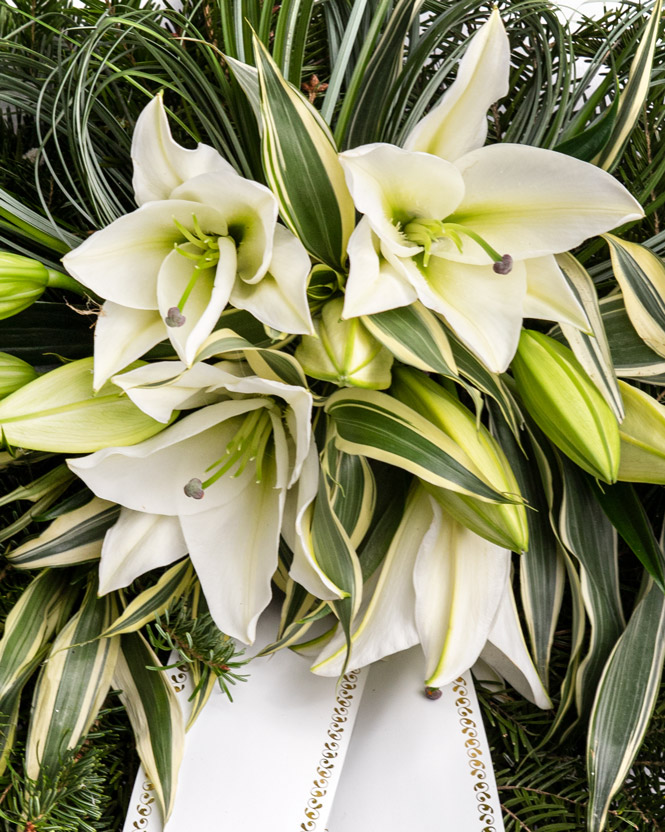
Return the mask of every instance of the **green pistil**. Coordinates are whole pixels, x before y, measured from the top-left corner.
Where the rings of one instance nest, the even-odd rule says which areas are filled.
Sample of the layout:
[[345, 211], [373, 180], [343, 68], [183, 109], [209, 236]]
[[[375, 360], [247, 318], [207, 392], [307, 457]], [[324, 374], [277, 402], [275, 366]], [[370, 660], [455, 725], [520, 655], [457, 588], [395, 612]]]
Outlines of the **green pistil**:
[[463, 248], [461, 235], [465, 235], [474, 241], [489, 255], [494, 262], [496, 273], [506, 274], [511, 270], [512, 262], [510, 255], [501, 255], [485, 240], [478, 234], [465, 226], [455, 223], [448, 223], [440, 220], [424, 219], [417, 218], [407, 223], [403, 228], [403, 232], [408, 240], [424, 248], [423, 261], [425, 268], [428, 264], [433, 243], [444, 238], [449, 238], [461, 254]]
[[183, 488], [186, 496], [196, 499], [202, 499], [206, 490], [221, 477], [235, 468], [234, 472], [231, 476], [235, 478], [241, 475], [249, 462], [256, 461], [256, 483], [262, 482], [265, 455], [272, 432], [272, 424], [269, 408], [261, 407], [248, 413], [236, 433], [226, 447], [224, 455], [205, 469], [206, 473], [214, 471], [205, 481], [193, 477]]
[[[195, 263], [191, 277], [177, 305], [170, 309], [166, 320], [167, 326], [178, 327], [185, 323], [186, 319], [182, 312], [191, 294], [202, 271], [215, 267], [219, 261], [219, 238], [205, 233], [202, 229], [196, 216], [192, 215], [192, 222], [194, 229], [193, 233], [177, 220], [173, 218], [175, 226], [185, 239], [187, 243], [174, 243], [174, 247], [180, 255]], [[188, 251], [185, 247], [188, 243], [197, 248], [196, 252]]]

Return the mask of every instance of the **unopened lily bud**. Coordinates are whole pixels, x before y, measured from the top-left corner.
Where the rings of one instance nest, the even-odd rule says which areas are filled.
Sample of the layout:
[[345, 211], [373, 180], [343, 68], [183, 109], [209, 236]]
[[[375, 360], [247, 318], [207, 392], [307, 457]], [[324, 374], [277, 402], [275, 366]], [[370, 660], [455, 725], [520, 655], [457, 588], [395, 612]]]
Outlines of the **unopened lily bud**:
[[512, 368], [518, 392], [529, 412], [539, 427], [552, 442], [580, 467], [595, 477], [609, 483], [615, 482], [618, 474], [620, 451], [619, 426], [609, 406], [575, 357], [571, 350], [550, 337], [536, 331], [523, 330]]
[[[93, 393], [93, 358], [88, 358], [66, 364], [40, 376], [0, 401], [0, 430], [8, 447], [67, 453], [86, 453], [113, 446], [123, 446], [136, 444], [163, 430], [166, 426], [143, 413], [117, 386], [108, 381], [97, 393]], [[137, 362], [130, 367], [140, 366], [141, 362]]]
[[621, 454], [618, 475], [618, 479], [623, 481], [665, 484], [665, 408], [647, 393], [619, 380], [619, 384], [625, 409], [625, 416], [619, 428], [621, 444]]
[[21, 359], [6, 353], [0, 351], [0, 398], [4, 398], [22, 387], [37, 377], [37, 373], [31, 365]]
[[329, 302], [323, 307], [321, 318], [314, 321], [316, 335], [303, 337], [294, 355], [307, 374], [314, 378], [333, 382], [341, 387], [359, 387], [369, 389], [386, 389], [391, 383], [392, 354], [371, 335], [358, 318], [342, 320], [343, 299], [338, 298]]
[[48, 284], [49, 278], [49, 270], [40, 262], [23, 256], [5, 252], [0, 252], [0, 319], [5, 319], [22, 311], [39, 299]]
[[453, 439], [465, 452], [475, 465], [479, 473], [498, 491], [513, 499], [515, 503], [495, 504], [424, 483], [425, 487], [443, 508], [460, 523], [486, 539], [502, 547], [519, 552], [526, 550], [528, 543], [528, 527], [525, 508], [522, 503], [518, 484], [503, 451], [496, 440], [482, 424], [477, 424], [476, 418], [454, 395], [423, 373], [412, 368], [400, 367], [392, 372], [394, 379], [391, 392], [400, 400], [424, 416]]

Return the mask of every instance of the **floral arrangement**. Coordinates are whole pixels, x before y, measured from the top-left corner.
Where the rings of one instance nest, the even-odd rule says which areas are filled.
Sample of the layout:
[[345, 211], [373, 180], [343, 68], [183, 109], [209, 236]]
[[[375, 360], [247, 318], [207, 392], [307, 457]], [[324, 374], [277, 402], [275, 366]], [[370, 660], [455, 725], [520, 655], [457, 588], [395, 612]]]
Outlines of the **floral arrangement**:
[[[2, 735], [3, 766], [12, 755], [21, 690], [38, 673], [25, 749], [25, 775], [37, 786], [85, 741], [111, 688], [118, 689], [165, 818], [172, 808], [185, 727], [164, 674], [149, 672], [174, 648], [192, 667], [196, 718], [218, 680], [225, 690], [240, 678], [241, 646], [253, 643], [258, 619], [274, 597], [282, 599], [281, 628], [263, 654], [289, 647], [310, 656], [312, 672], [333, 677], [419, 643], [423, 651], [422, 679], [430, 697], [468, 668], [492, 691], [510, 686], [541, 708], [557, 707], [556, 726], [589, 721], [589, 830], [603, 830], [610, 802], [630, 770], [654, 706], [665, 653], [665, 557], [648, 518], [639, 485], [665, 483], [665, 409], [658, 396], [665, 354], [662, 241], [635, 242], [646, 210], [613, 174], [645, 106], [659, 30], [660, 2], [646, 15], [622, 92], [601, 86], [611, 105], [598, 113], [590, 105], [540, 143], [512, 141], [500, 128], [522, 44], [510, 42], [500, 8], [481, 8], [472, 32], [453, 38], [454, 60], [415, 97], [397, 83], [405, 43], [433, 55], [448, 12], [423, 18], [420, 3], [405, 0], [370, 11], [358, 2], [341, 29], [330, 79], [300, 87], [304, 41], [286, 51], [288, 20], [264, 4], [235, 28], [222, 16], [222, 38], [169, 28], [179, 16], [146, 10], [180, 49], [191, 40], [212, 63], [217, 99], [209, 103], [227, 138], [205, 134], [209, 114], [177, 93], [166, 74], [161, 88], [137, 87], [145, 103], [133, 125], [107, 109], [107, 123], [87, 130], [86, 164], [100, 176], [94, 132], [121, 132], [131, 140], [132, 210], [99, 210], [92, 234], [35, 212], [8, 191], [0, 192], [6, 252], [0, 255], [0, 312], [8, 332], [28, 333], [39, 305], [58, 310], [54, 325], [79, 334], [80, 352], [51, 355], [34, 368], [2, 341], [0, 421], [4, 470], [36, 472], [2, 499], [35, 504], [2, 534], [8, 568], [35, 571], [8, 615], [0, 645], [0, 710], [8, 716]], [[559, 692], [551, 689], [550, 654], [565, 590], [572, 599], [572, 647]], [[618, 536], [645, 577], [625, 616], [619, 589]], [[144, 26], [139, 10], [121, 24], [101, 17], [91, 30]], [[584, 268], [603, 245], [609, 248], [611, 272]], [[76, 312], [94, 318], [94, 348], [89, 344]], [[9, 45], [0, 58], [19, 60]]]

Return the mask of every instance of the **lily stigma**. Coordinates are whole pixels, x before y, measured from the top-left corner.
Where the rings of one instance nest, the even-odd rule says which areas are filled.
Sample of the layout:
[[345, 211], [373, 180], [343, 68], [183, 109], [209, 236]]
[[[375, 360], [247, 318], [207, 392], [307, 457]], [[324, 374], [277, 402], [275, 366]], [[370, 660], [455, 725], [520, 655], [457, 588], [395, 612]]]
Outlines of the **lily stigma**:
[[462, 254], [463, 244], [460, 235], [465, 235], [478, 244], [493, 260], [493, 269], [495, 273], [504, 275], [509, 274], [512, 269], [513, 263], [512, 257], [508, 254], [501, 255], [490, 244], [474, 231], [460, 224], [431, 219], [415, 218], [403, 225], [403, 232], [407, 240], [423, 247], [423, 265], [427, 268], [431, 254], [432, 244], [448, 237], [455, 245], [458, 251]]
[[235, 467], [236, 469], [231, 476], [235, 478], [242, 474], [248, 463], [255, 462], [255, 480], [258, 485], [262, 481], [264, 463], [273, 429], [270, 409], [263, 407], [251, 411], [242, 418], [239, 428], [228, 443], [222, 456], [205, 469], [206, 473], [213, 472], [205, 481], [195, 477], [189, 480], [184, 487], [184, 492], [187, 497], [198, 500], [203, 499], [206, 489]]

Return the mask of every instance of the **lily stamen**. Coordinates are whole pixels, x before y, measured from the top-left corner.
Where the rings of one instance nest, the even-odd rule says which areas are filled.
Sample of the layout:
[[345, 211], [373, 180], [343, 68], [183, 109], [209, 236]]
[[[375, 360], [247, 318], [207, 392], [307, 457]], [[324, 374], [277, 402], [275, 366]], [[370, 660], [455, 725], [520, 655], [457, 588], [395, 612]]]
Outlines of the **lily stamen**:
[[513, 262], [512, 257], [508, 254], [501, 255], [483, 238], [478, 234], [464, 225], [436, 220], [417, 218], [406, 224], [403, 230], [407, 239], [423, 247], [423, 263], [426, 268], [430, 260], [432, 244], [446, 237], [452, 241], [460, 253], [462, 252], [462, 244], [461, 235], [467, 236], [479, 245], [491, 258], [494, 262], [494, 271], [498, 274], [507, 274], [511, 271]]

